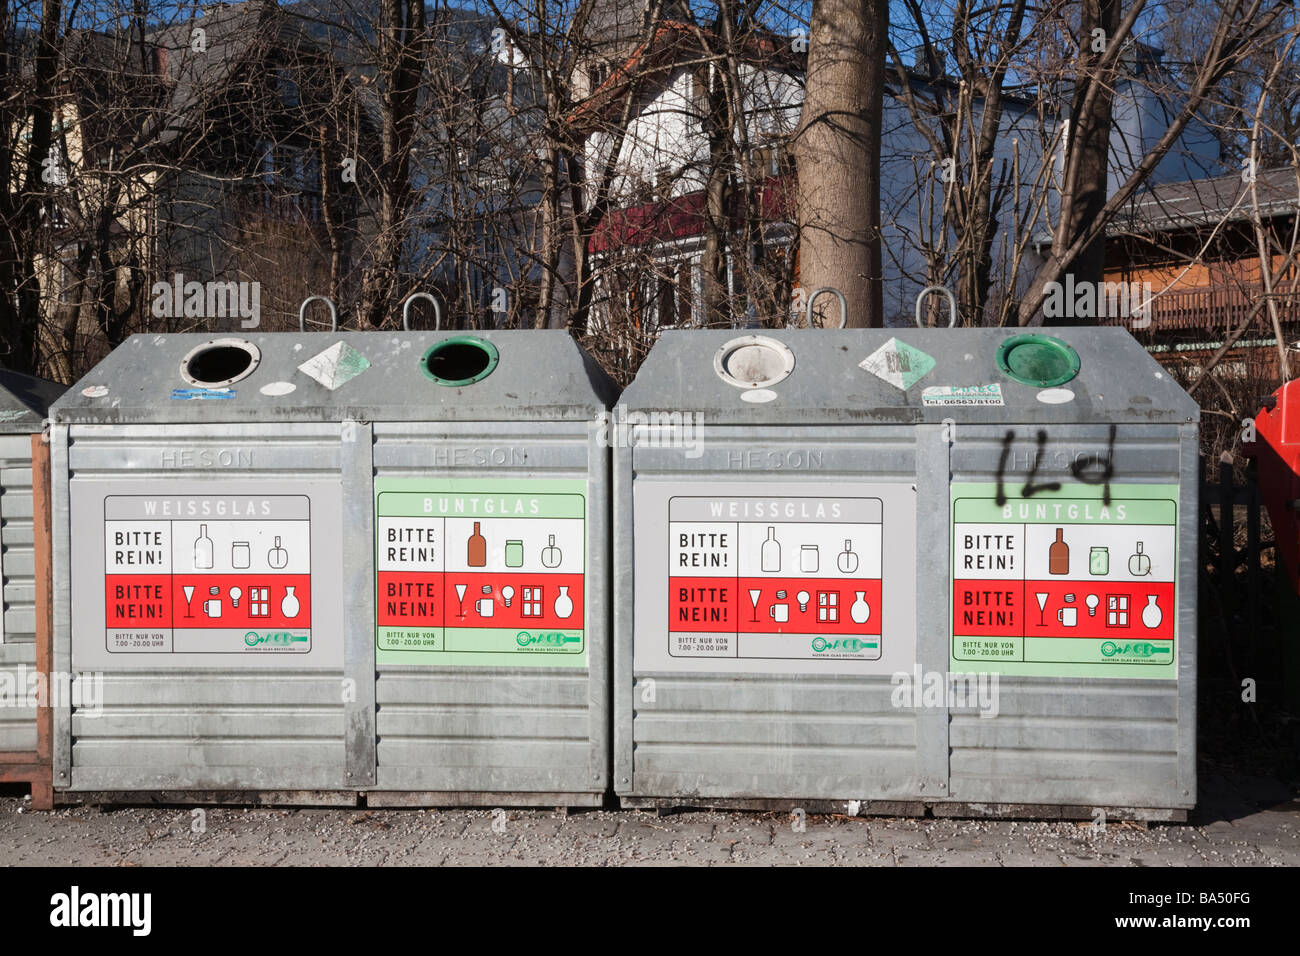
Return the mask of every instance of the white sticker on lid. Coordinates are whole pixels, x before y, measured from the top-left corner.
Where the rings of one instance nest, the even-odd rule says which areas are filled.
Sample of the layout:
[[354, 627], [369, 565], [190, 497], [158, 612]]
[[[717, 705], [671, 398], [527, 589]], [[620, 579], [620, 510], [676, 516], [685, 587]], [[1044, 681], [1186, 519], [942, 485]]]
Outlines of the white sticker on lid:
[[778, 393], [769, 389], [760, 389], [762, 388], [744, 391], [740, 393], [741, 400], [750, 403], [765, 403], [773, 401], [778, 397]]
[[1074, 400], [1075, 394], [1072, 390], [1065, 388], [1048, 388], [1039, 391], [1036, 396], [1039, 401], [1048, 404], [1063, 404]]
[[101, 398], [109, 394], [109, 388], [104, 385], [93, 385], [87, 387], [82, 390], [81, 394], [86, 397], [91, 398]]
[[261, 394], [273, 397], [283, 396], [291, 393], [296, 390], [296, 385], [290, 382], [284, 381], [275, 381], [263, 385], [259, 390]]
[[298, 366], [299, 370], [331, 391], [338, 388], [372, 366], [366, 357], [343, 341], [339, 341]]

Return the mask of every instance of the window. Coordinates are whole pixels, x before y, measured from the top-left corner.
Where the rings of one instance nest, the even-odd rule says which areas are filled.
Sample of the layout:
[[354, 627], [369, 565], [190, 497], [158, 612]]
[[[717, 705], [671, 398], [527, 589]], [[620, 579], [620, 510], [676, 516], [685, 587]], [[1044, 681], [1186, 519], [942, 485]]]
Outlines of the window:
[[657, 322], [660, 327], [666, 327], [686, 325], [693, 323], [693, 263], [688, 261], [667, 264], [657, 280]]

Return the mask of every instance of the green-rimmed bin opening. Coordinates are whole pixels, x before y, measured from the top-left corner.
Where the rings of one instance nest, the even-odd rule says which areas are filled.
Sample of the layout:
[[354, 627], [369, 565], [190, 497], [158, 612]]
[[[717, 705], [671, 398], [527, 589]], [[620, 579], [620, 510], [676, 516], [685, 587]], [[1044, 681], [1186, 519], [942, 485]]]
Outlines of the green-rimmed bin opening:
[[480, 381], [492, 373], [499, 362], [498, 349], [489, 341], [471, 336], [456, 336], [436, 343], [426, 350], [421, 359], [421, 368], [425, 375], [438, 384], [446, 386], [464, 386]]
[[999, 346], [996, 357], [999, 369], [1012, 380], [1022, 384], [1043, 388], [1061, 385], [1073, 379], [1079, 372], [1081, 363], [1078, 354], [1070, 345], [1055, 337], [1038, 334], [1024, 334], [1009, 338]]

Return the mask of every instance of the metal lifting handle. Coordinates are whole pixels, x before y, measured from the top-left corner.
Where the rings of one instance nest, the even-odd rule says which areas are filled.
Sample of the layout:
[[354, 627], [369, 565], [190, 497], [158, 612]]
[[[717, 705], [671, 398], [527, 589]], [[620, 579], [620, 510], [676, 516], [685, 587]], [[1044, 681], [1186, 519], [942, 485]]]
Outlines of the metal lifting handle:
[[338, 324], [336, 308], [332, 300], [327, 297], [318, 295], [313, 295], [304, 300], [301, 304], [299, 311], [299, 318], [300, 332], [305, 332], [305, 314], [307, 305], [313, 301], [317, 300], [325, 302], [329, 309], [331, 317], [331, 332], [337, 331]]
[[410, 295], [403, 304], [402, 312], [403, 320], [403, 330], [409, 332], [409, 310], [413, 300], [422, 299], [429, 301], [433, 306], [435, 314], [435, 324], [434, 331], [440, 331], [442, 313], [440, 304], [434, 296], [425, 292], [417, 292]]
[[926, 287], [918, 294], [915, 305], [915, 321], [918, 328], [923, 328], [922, 321], [922, 303], [926, 296], [933, 293], [939, 293], [945, 296], [948, 302], [950, 319], [948, 328], [953, 328], [956, 323], [958, 310], [955, 297], [949, 289], [940, 285], [932, 285]]
[[843, 330], [847, 326], [847, 301], [845, 295], [838, 289], [831, 287], [820, 287], [812, 292], [807, 300], [805, 313], [807, 326], [812, 329], [813, 325], [812, 319], [814, 303], [817, 297], [824, 293], [831, 293], [838, 298], [841, 306], [841, 319], [838, 328]]

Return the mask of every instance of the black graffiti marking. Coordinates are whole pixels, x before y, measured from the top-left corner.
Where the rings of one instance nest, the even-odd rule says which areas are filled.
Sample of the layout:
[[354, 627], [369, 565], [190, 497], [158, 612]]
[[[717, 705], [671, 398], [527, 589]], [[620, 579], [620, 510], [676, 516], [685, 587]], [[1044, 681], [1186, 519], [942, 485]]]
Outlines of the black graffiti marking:
[[[1092, 454], [1079, 456], [1070, 465], [1070, 472], [1077, 481], [1091, 485], [1103, 485], [1103, 504], [1109, 505], [1111, 501], [1110, 484], [1114, 474], [1113, 454], [1117, 428], [1110, 424], [1107, 453], [1103, 456]], [[1046, 430], [1039, 430], [1036, 435], [1037, 447], [1032, 459], [1031, 471], [1020, 493], [1023, 498], [1029, 498], [1040, 492], [1060, 490], [1060, 482], [1035, 483], [1034, 479], [1047, 442]], [[1008, 430], [1004, 436], [997, 472], [996, 506], [1002, 507], [1007, 503], [1004, 482], [1007, 464], [1015, 437], [1015, 430]], [[1090, 470], [1100, 467], [1100, 473], [1090, 474]]]
[[[1103, 495], [1103, 505], [1109, 505], [1111, 500], [1110, 483], [1114, 470], [1113, 455], [1117, 429], [1116, 424], [1110, 424], [1107, 453], [1104, 457], [1095, 455], [1087, 455], [1077, 458], [1070, 466], [1071, 473], [1075, 479], [1086, 484], [1104, 484]], [[1102, 470], [1100, 474], [1092, 476], [1083, 473], [1094, 466], [1101, 466]]]

